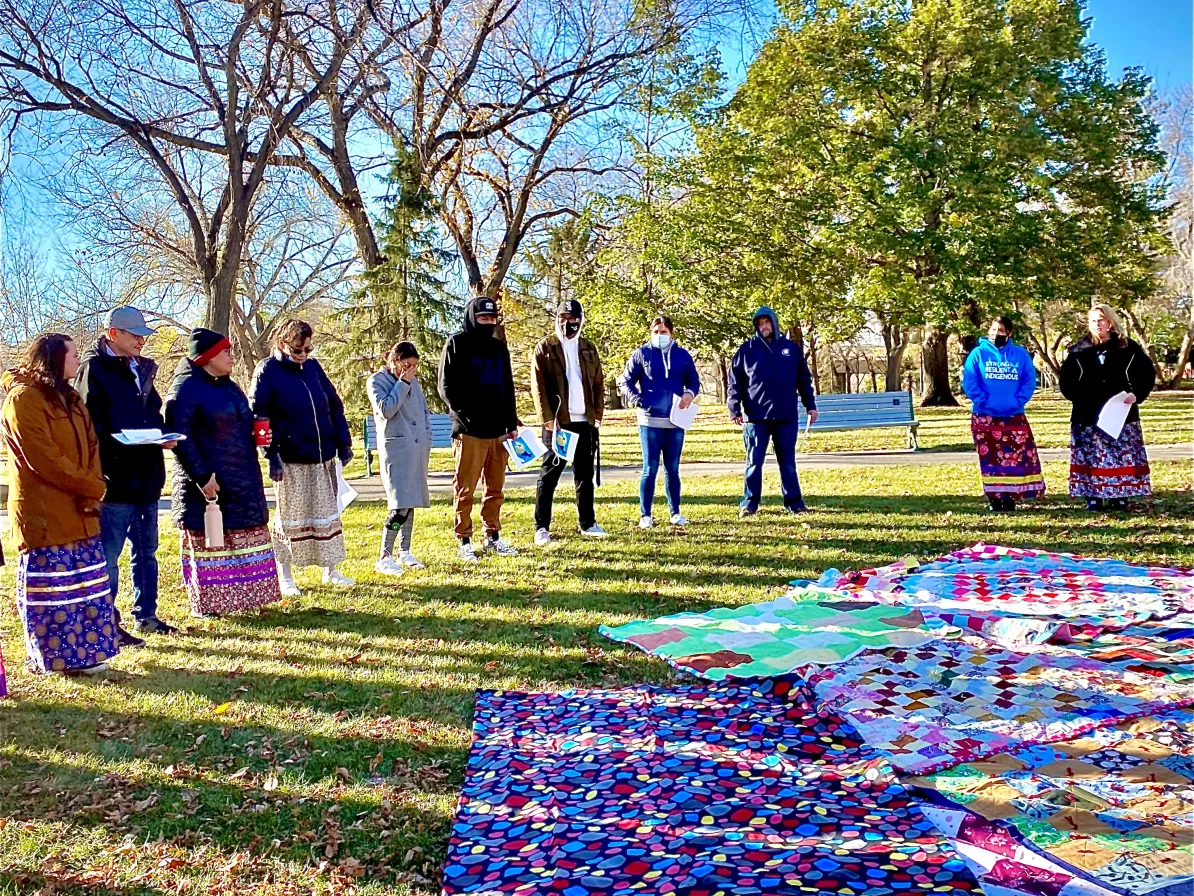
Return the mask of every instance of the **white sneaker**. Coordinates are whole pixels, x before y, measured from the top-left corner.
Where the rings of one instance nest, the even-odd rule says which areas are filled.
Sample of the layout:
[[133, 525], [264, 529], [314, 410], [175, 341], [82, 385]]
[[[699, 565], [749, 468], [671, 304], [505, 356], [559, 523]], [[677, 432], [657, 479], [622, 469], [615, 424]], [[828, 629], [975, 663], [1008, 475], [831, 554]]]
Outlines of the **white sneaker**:
[[477, 555], [474, 547], [471, 542], [466, 543], [461, 543], [458, 547], [458, 559], [467, 563], [478, 563], [479, 559]]
[[683, 527], [688, 525], [689, 523], [686, 517], [679, 513], [676, 513], [671, 516], [670, 521], [673, 526]]
[[499, 556], [508, 557], [517, 556], [519, 552], [500, 537], [488, 539], [485, 546], [487, 550], [491, 550]]
[[302, 595], [302, 592], [293, 580], [279, 575], [278, 579], [280, 592], [283, 597], [298, 597]]
[[323, 574], [323, 583], [326, 585], [332, 585], [340, 587], [350, 587], [356, 584], [354, 580], [344, 575], [334, 568], [325, 568]]
[[404, 551], [399, 555], [398, 563], [403, 566], [415, 569], [426, 569], [425, 564], [420, 561], [409, 551]]
[[536, 531], [534, 538], [534, 544], [538, 547], [542, 547], [550, 545], [552, 542], [552, 538], [550, 532], [546, 529], [541, 528]]
[[581, 534], [588, 537], [599, 538], [603, 538], [608, 537], [608, 533], [599, 524], [595, 524], [589, 528], [581, 530]]
[[640, 517], [639, 526], [640, 529], [646, 529], [653, 528], [655, 524], [652, 516], [648, 515]]
[[385, 556], [378, 559], [375, 564], [374, 571], [380, 574], [396, 576], [402, 575], [405, 570], [389, 556]]

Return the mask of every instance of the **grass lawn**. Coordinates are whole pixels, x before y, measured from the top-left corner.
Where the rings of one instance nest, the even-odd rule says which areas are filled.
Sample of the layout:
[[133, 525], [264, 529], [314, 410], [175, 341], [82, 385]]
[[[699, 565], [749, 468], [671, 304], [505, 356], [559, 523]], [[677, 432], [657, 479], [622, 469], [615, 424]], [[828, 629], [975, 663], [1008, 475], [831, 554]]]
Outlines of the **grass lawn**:
[[[1141, 405], [1142, 424], [1147, 444], [1172, 444], [1194, 440], [1194, 393], [1186, 392], [1155, 393]], [[730, 424], [724, 407], [713, 405], [704, 407], [696, 425], [686, 436], [684, 461], [739, 461], [743, 454], [741, 429]], [[932, 451], [969, 451], [974, 448], [970, 432], [970, 411], [968, 406], [955, 408], [915, 408], [916, 417], [921, 423], [918, 432], [921, 449]], [[878, 429], [814, 434], [800, 440], [801, 451], [818, 452], [905, 449], [907, 429]], [[633, 411], [610, 411], [602, 427], [602, 463], [611, 466], [637, 466], [642, 462], [638, 429]], [[1039, 393], [1028, 407], [1028, 414], [1039, 448], [1068, 447], [1070, 404], [1057, 393]], [[451, 471], [452, 465], [451, 449], [434, 449], [430, 463], [433, 471]], [[365, 473], [362, 450], [357, 451], [358, 456], [345, 471], [349, 478]]]
[[[984, 513], [975, 466], [899, 467], [810, 470], [802, 478], [813, 512], [798, 518], [780, 512], [775, 477], [767, 477], [764, 511], [749, 521], [736, 520], [737, 478], [690, 477], [685, 486], [690, 529], [638, 531], [632, 481], [600, 489], [599, 519], [616, 537], [599, 543], [568, 534], [576, 515], [563, 494], [556, 529], [565, 536], [550, 549], [468, 568], [454, 562], [448, 505], [441, 500], [419, 516], [414, 547], [431, 568], [393, 581], [379, 582], [370, 570], [384, 513], [379, 505], [352, 507], [347, 514], [351, 574], [362, 583], [348, 592], [324, 589], [305, 573], [306, 595], [255, 614], [218, 621], [187, 620], [179, 587], [176, 536], [164, 526], [162, 549], [163, 616], [189, 625], [184, 634], [117, 657], [107, 678], [95, 681], [31, 675], [25, 670], [13, 594], [15, 549], [0, 576], [0, 632], [12, 696], [0, 704], [0, 894], [196, 894], [425, 893], [436, 892], [469, 745], [474, 691], [479, 688], [541, 689], [670, 681], [670, 668], [597, 636], [596, 626], [670, 612], [755, 601], [779, 594], [788, 579], [889, 562], [911, 553], [924, 559], [979, 540], [1194, 567], [1194, 543], [1190, 540], [1191, 462], [1156, 463], [1157, 500], [1140, 516], [1089, 516], [1064, 495], [1065, 465], [1046, 465], [1051, 494], [1031, 510], [997, 518]], [[504, 509], [509, 539], [521, 548], [530, 541], [532, 495], [526, 490], [512, 494]]]

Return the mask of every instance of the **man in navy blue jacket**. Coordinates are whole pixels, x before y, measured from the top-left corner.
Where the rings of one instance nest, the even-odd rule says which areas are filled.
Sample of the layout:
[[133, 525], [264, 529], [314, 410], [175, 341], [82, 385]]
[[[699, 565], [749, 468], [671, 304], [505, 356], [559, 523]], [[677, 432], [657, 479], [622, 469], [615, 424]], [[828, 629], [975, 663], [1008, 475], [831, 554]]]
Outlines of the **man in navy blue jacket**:
[[770, 308], [762, 307], [754, 314], [755, 335], [741, 346], [734, 356], [728, 378], [728, 408], [734, 424], [742, 425], [746, 452], [745, 481], [740, 517], [748, 517], [757, 512], [761, 494], [763, 466], [769, 442], [773, 442], [781, 477], [781, 486], [785, 508], [794, 514], [805, 511], [796, 468], [796, 444], [799, 433], [799, 400], [803, 402], [812, 423], [817, 417], [812, 377], [800, 346], [781, 334], [777, 317]]

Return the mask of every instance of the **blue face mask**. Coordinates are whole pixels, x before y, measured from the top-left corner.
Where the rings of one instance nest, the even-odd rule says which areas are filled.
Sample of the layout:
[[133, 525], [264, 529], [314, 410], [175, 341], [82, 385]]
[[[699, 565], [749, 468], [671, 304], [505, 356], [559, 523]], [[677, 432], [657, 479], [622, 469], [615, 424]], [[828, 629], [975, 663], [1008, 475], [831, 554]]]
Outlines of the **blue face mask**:
[[669, 334], [664, 333], [662, 334], [651, 334], [650, 343], [652, 346], [662, 350], [667, 348], [671, 344], [672, 338]]

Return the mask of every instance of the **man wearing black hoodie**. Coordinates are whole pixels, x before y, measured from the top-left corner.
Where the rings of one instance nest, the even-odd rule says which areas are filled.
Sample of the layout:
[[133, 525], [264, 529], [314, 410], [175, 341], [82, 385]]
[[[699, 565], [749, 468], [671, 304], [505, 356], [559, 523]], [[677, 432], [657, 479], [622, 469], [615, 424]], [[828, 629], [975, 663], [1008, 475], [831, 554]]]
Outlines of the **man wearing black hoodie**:
[[455, 465], [453, 482], [455, 513], [455, 533], [459, 541], [458, 555], [461, 560], [472, 563], [478, 560], [471, 538], [473, 530], [472, 513], [475, 492], [479, 481], [484, 479], [485, 489], [481, 510], [485, 538], [484, 548], [503, 556], [515, 555], [517, 551], [501, 538], [501, 507], [508, 454], [502, 442], [517, 436], [518, 421], [511, 361], [507, 345], [496, 335], [498, 308], [494, 298], [481, 297], [471, 301], [467, 307], [462, 331], [447, 340], [441, 357], [438, 380], [438, 393], [450, 409]]
[[[126, 306], [113, 309], [107, 316], [105, 334], [83, 355], [75, 385], [91, 415], [100, 446], [101, 469], [108, 488], [101, 507], [101, 530], [112, 597], [117, 598], [119, 579], [118, 561], [127, 539], [132, 547], [130, 561], [133, 589], [133, 613], [136, 633], [171, 634], [177, 629], [157, 618], [158, 568], [156, 553], [158, 545], [158, 505], [165, 479], [163, 448], [172, 448], [174, 444], [125, 446], [113, 437], [122, 430], [163, 428], [162, 401], [155, 387], [156, 362], [140, 355], [147, 337], [153, 333], [139, 310]], [[135, 646], [144, 642], [122, 631], [122, 645]]]

